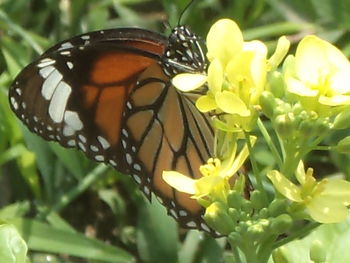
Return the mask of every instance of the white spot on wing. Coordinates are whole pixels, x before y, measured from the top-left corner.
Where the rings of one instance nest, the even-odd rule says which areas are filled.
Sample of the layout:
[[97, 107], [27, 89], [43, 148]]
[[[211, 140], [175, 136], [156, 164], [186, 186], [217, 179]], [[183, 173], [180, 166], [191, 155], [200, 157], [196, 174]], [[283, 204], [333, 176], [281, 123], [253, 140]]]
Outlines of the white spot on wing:
[[78, 137], [81, 142], [86, 143], [87, 140], [86, 137], [80, 134], [79, 133]]
[[126, 155], [126, 160], [129, 165], [132, 163], [132, 158], [130, 154], [128, 152]]
[[65, 126], [63, 129], [63, 135], [67, 137], [70, 136], [74, 135], [75, 131], [76, 130], [74, 130], [69, 126]]
[[69, 111], [67, 110], [64, 115], [64, 119], [65, 123], [73, 129], [73, 130], [78, 131], [82, 129], [83, 128], [83, 124], [79, 117], [78, 113], [74, 111]]
[[39, 70], [39, 74], [45, 79], [51, 74], [54, 69], [55, 71], [55, 67], [50, 65], [51, 66], [48, 66], [44, 67]]
[[143, 190], [147, 197], [148, 195], [149, 197], [150, 191], [150, 190], [148, 186], [145, 186], [143, 189]]
[[80, 142], [78, 142], [78, 145], [81, 150], [85, 152], [86, 152], [86, 148], [84, 144]]
[[58, 84], [59, 84], [62, 79], [63, 76], [62, 75], [58, 70], [54, 70], [45, 80], [42, 86], [42, 88], [41, 93], [46, 100], [50, 100], [52, 97]]
[[84, 35], [80, 37], [82, 38], [80, 39], [86, 40], [90, 39], [90, 36], [88, 35]]
[[206, 224], [202, 223], [201, 224], [201, 228], [207, 232], [211, 232], [210, 229]]
[[100, 143], [103, 149], [106, 149], [110, 147], [110, 143], [103, 137], [102, 136], [98, 136], [97, 139]]
[[62, 81], [58, 85], [53, 95], [49, 105], [49, 114], [52, 120], [57, 123], [62, 122], [64, 116], [64, 112], [65, 112], [68, 99], [72, 90], [70, 86], [66, 83]]
[[187, 216], [189, 214], [184, 210], [180, 210], [179, 213], [179, 215], [183, 217], [183, 216]]
[[67, 145], [71, 146], [75, 146], [76, 144], [75, 140], [72, 139], [68, 141], [67, 144]]
[[90, 145], [90, 147], [91, 151], [96, 152], [100, 151], [99, 150], [99, 148], [94, 145]]
[[22, 94], [22, 90], [18, 88], [15, 89], [15, 90], [18, 95], [21, 96]]
[[186, 226], [191, 227], [196, 227], [196, 223], [194, 221], [190, 221], [186, 223]]
[[96, 161], [104, 161], [104, 156], [100, 155], [97, 155], [94, 157]]
[[132, 176], [137, 183], [140, 184], [141, 183], [141, 179], [140, 176], [139, 176], [135, 174], [132, 175]]
[[109, 160], [109, 163], [114, 166], [117, 166], [117, 163], [113, 160]]
[[69, 61], [67, 62], [66, 63], [69, 69], [72, 69], [74, 65], [73, 64], [73, 63]]
[[18, 104], [15, 98], [13, 97], [10, 98], [11, 104], [16, 111], [18, 108]]
[[63, 43], [59, 49], [59, 50], [64, 49], [66, 49], [74, 47], [70, 42], [67, 42]]
[[38, 64], [37, 63], [37, 67], [41, 68], [46, 67], [55, 63], [55, 60], [54, 60], [50, 58], [45, 58], [41, 60], [40, 60]]
[[141, 166], [138, 164], [136, 162], [133, 166], [134, 169], [138, 171], [141, 171]]

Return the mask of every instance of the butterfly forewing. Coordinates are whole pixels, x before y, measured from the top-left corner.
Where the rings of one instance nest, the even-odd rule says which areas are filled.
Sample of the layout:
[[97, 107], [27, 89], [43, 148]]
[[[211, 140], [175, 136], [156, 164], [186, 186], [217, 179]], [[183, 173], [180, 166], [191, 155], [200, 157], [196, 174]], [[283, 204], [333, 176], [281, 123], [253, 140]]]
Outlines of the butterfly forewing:
[[[66, 147], [75, 147], [81, 150], [90, 158], [96, 161], [109, 163], [119, 171], [131, 175], [149, 199], [154, 192], [167, 208], [169, 213], [186, 228], [200, 228], [210, 231], [205, 225], [201, 216], [203, 212], [199, 205], [186, 194], [178, 192], [165, 183], [162, 177], [163, 170], [176, 170], [194, 178], [199, 178], [199, 166], [212, 156], [213, 134], [208, 118], [197, 110], [194, 104], [198, 94], [180, 94], [171, 84], [169, 72], [187, 71], [192, 57], [196, 59], [196, 67], [204, 67], [205, 63], [201, 61], [203, 55], [187, 52], [186, 64], [183, 68], [179, 62], [183, 59], [175, 56], [183, 54], [186, 44], [181, 46], [181, 52], [173, 52], [170, 58], [164, 57], [164, 53], [177, 41], [174, 37], [167, 40], [164, 36], [146, 30], [124, 29], [99, 31], [81, 35], [59, 43], [44, 53], [39, 59], [28, 66], [17, 76], [9, 92], [11, 106], [15, 113], [31, 130], [46, 139], [56, 141]], [[166, 64], [170, 60], [176, 64], [176, 69], [172, 69], [171, 64]]]

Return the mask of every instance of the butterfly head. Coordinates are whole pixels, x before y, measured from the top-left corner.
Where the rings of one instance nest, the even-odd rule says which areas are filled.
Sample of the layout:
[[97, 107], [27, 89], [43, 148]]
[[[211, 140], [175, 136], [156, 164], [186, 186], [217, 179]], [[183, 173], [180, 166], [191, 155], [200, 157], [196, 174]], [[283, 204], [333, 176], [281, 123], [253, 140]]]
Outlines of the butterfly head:
[[200, 38], [191, 31], [185, 26], [176, 26], [172, 31], [168, 39], [168, 44], [165, 51], [162, 61], [164, 73], [170, 77], [172, 77], [177, 74], [186, 72], [191, 73], [200, 73], [205, 71], [207, 66], [204, 54], [200, 44]]

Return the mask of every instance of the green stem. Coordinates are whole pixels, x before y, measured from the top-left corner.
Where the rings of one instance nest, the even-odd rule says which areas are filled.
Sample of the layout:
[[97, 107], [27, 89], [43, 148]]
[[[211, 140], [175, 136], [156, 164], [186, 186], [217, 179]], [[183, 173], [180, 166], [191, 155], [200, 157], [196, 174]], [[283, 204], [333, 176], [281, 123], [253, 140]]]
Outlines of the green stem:
[[275, 249], [288, 243], [294, 240], [296, 240], [301, 238], [307, 235], [313, 230], [317, 227], [320, 226], [320, 223], [312, 222], [314, 223], [311, 223], [302, 228], [301, 229], [294, 232], [287, 237], [274, 243], [273, 248], [274, 249]]
[[232, 242], [232, 241], [229, 237], [228, 240], [230, 244], [233, 255], [235, 259], [235, 263], [243, 263], [241, 258], [240, 256], [239, 249], [236, 243]]
[[250, 141], [249, 134], [245, 132], [245, 137], [246, 139], [249, 152], [250, 159], [252, 167], [253, 173], [255, 177], [257, 183], [257, 187], [259, 191], [263, 194], [264, 202], [267, 203], [268, 201], [267, 194], [263, 185], [261, 174], [260, 172], [259, 174], [259, 170], [255, 159], [254, 156], [251, 143]]
[[101, 164], [100, 164], [86, 176], [83, 179], [79, 184], [67, 193], [61, 196], [56, 204], [52, 207], [52, 211], [58, 212], [66, 206], [71, 202], [78, 196], [89, 188], [100, 176], [103, 173], [108, 169], [108, 166]]
[[249, 263], [263, 263], [265, 262], [261, 262], [256, 252], [256, 248], [253, 241], [249, 239], [246, 239], [242, 238], [243, 243], [242, 244], [240, 247], [246, 259], [246, 262]]
[[263, 239], [259, 242], [260, 246], [260, 247], [257, 254], [258, 254], [258, 257], [261, 261], [261, 263], [266, 262], [268, 262], [273, 250], [274, 243], [276, 240], [277, 236], [271, 234], [271, 235], [267, 233], [267, 237]]
[[265, 140], [273, 155], [280, 169], [282, 167], [283, 163], [280, 155], [268, 132], [260, 118], [258, 118], [257, 123], [260, 130]]

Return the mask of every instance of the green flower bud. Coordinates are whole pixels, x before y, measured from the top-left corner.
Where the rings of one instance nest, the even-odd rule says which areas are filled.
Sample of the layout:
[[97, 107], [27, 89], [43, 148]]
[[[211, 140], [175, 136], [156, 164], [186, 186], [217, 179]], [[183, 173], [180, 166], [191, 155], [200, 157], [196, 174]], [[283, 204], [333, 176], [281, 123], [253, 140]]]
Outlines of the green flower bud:
[[26, 263], [27, 246], [25, 242], [19, 234], [14, 226], [9, 224], [2, 224], [0, 227], [0, 256], [1, 262], [14, 263]]
[[[250, 239], [254, 240], [258, 240], [259, 239], [266, 234], [266, 230], [267, 230], [268, 223], [260, 222], [261, 220], [259, 221], [258, 221], [252, 225], [248, 227], [247, 232], [248, 236], [249, 234]], [[269, 220], [265, 220], [263, 221], [267, 221]]]
[[262, 208], [259, 212], [259, 218], [267, 218], [269, 215], [268, 209], [266, 208]]
[[260, 190], [255, 190], [251, 193], [250, 197], [251, 203], [253, 208], [257, 210], [258, 210], [262, 209], [265, 205], [263, 195]]
[[248, 200], [243, 199], [242, 206], [242, 210], [248, 214], [251, 214], [253, 211], [253, 207], [252, 203]]
[[290, 215], [286, 214], [282, 214], [275, 218], [272, 218], [271, 221], [271, 229], [273, 233], [280, 234], [284, 233], [292, 226], [293, 222], [293, 220]]
[[313, 240], [311, 244], [310, 251], [310, 258], [313, 262], [317, 263], [321, 263], [326, 262], [328, 248], [319, 240]]
[[265, 116], [266, 116], [271, 119], [273, 117], [274, 111], [277, 105], [275, 98], [272, 94], [271, 92], [265, 91], [261, 94], [260, 99], [260, 105]]
[[284, 114], [282, 115], [278, 115], [275, 119], [274, 121], [276, 129], [279, 135], [283, 138], [290, 137], [294, 131], [293, 122], [290, 115], [288, 114]]
[[278, 263], [292, 263], [291, 259], [290, 261], [291, 255], [290, 257], [290, 252], [287, 247], [283, 246], [279, 248], [274, 250], [272, 254], [273, 262]]
[[331, 129], [331, 123], [330, 123], [328, 118], [319, 118], [315, 123], [314, 127], [314, 131], [315, 135], [319, 135], [324, 133]]
[[337, 151], [341, 153], [346, 153], [344, 154], [350, 153], [350, 136], [348, 136], [338, 142], [338, 144], [333, 148]]
[[287, 203], [286, 199], [274, 199], [271, 203], [268, 208], [269, 216], [274, 217], [275, 217], [281, 214], [286, 212]]
[[335, 119], [333, 124], [333, 128], [336, 129], [344, 129], [350, 127], [350, 110], [346, 110], [338, 114]]
[[204, 218], [207, 224], [212, 228], [222, 234], [229, 234], [229, 233], [234, 231], [236, 225], [234, 221], [231, 218], [228, 213], [227, 207], [222, 203], [220, 202], [214, 202], [208, 207], [206, 209], [204, 216]]
[[238, 210], [234, 208], [229, 208], [228, 211], [228, 213], [233, 221], [239, 221], [240, 219], [240, 214]]
[[244, 199], [241, 194], [234, 190], [230, 190], [227, 197], [228, 206], [231, 208], [241, 209], [241, 208], [243, 204]]
[[315, 123], [313, 121], [307, 120], [305, 120], [301, 122], [299, 126], [299, 130], [300, 136], [301, 134], [303, 138], [309, 138], [318, 134], [315, 134]]
[[268, 88], [275, 97], [280, 98], [284, 96], [285, 92], [285, 86], [283, 78], [283, 76], [280, 72], [276, 71], [273, 71], [270, 75], [269, 73], [267, 84], [268, 82]]

